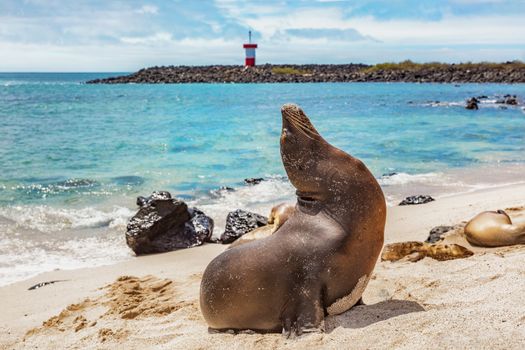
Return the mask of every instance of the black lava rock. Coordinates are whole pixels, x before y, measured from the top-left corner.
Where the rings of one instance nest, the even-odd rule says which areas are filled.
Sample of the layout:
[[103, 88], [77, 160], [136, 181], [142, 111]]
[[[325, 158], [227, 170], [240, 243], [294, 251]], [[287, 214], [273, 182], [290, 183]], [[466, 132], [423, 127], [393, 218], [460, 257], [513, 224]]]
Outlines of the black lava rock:
[[255, 213], [238, 209], [234, 211], [229, 213], [226, 220], [225, 232], [221, 236], [220, 241], [224, 244], [231, 243], [243, 235], [259, 227], [267, 225], [268, 219], [265, 217]]
[[214, 222], [212, 218], [208, 217], [205, 213], [198, 209], [194, 207], [188, 210], [192, 219], [184, 225], [188, 226], [191, 234], [196, 237], [198, 242], [211, 242], [211, 238], [213, 231], [214, 226]]
[[390, 173], [385, 173], [381, 175], [382, 178], [386, 178], [391, 177], [399, 174], [396, 172], [392, 172]]
[[432, 228], [427, 239], [424, 241], [427, 243], [435, 243], [441, 240], [443, 235], [451, 230], [454, 229], [454, 226], [438, 226], [433, 228]]
[[125, 76], [120, 76], [91, 80], [86, 83], [91, 84], [152, 83], [156, 84], [175, 83], [273, 83], [358, 82], [418, 82], [453, 83], [455, 87], [462, 82], [485, 83], [491, 82], [500, 83], [525, 83], [525, 65], [515, 62], [507, 64], [490, 65], [484, 64], [457, 65], [453, 64], [423, 65], [416, 69], [401, 66], [390, 69], [360, 64], [314, 64], [292, 65], [277, 65], [265, 64], [247, 68], [242, 65], [179, 66], [167, 66], [146, 68]]
[[504, 103], [508, 105], [518, 105], [518, 101], [516, 95], [509, 96], [511, 95], [506, 95], [505, 98]]
[[145, 197], [141, 196], [137, 197], [136, 204], [140, 207], [142, 207], [148, 205], [152, 200], [165, 199], [170, 199], [172, 198], [170, 193], [166, 191], [154, 191], [151, 196], [147, 197]]
[[255, 185], [260, 183], [265, 180], [263, 179], [265, 178], [248, 178], [243, 181], [247, 184], [251, 185]]
[[127, 226], [126, 243], [137, 255], [164, 252], [197, 246], [210, 239], [213, 229], [213, 220], [196, 208], [189, 209], [186, 203], [177, 199], [173, 199], [168, 191], [155, 192], [149, 197], [137, 197], [137, 203], [140, 207], [139, 211], [130, 220]]
[[479, 100], [474, 97], [472, 97], [472, 98], [468, 100], [465, 108], [471, 110], [478, 110], [479, 108], [478, 106]]
[[230, 192], [234, 192], [235, 190], [234, 188], [226, 186], [221, 186], [220, 188], [212, 190], [210, 190], [210, 195], [213, 197], [221, 197]]
[[407, 197], [399, 203], [400, 206], [407, 205], [415, 205], [428, 203], [434, 201], [435, 201], [435, 199], [428, 195], [418, 195], [414, 196], [411, 196]]

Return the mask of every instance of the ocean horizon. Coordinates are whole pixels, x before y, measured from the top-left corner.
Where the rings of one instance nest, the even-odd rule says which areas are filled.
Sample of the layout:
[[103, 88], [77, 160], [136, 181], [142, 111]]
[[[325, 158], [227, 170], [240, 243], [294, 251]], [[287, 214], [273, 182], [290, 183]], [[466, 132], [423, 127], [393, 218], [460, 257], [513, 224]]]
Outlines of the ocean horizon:
[[[45, 271], [101, 265], [134, 258], [124, 240], [126, 222], [136, 211], [135, 198], [159, 190], [166, 190], [204, 211], [216, 221], [215, 234], [222, 232], [227, 213], [238, 208], [256, 211], [265, 216], [273, 204], [294, 200], [294, 189], [288, 182], [280, 159], [279, 140], [281, 125], [280, 106], [291, 101], [301, 106], [324, 137], [336, 146], [364, 161], [382, 185], [389, 205], [395, 205], [407, 195], [428, 194], [437, 198], [507, 184], [525, 182], [522, 175], [525, 163], [525, 109], [521, 106], [503, 106], [495, 102], [507, 93], [525, 98], [525, 84], [310, 83], [290, 84], [171, 84], [86, 85], [87, 80], [118, 75], [123, 73], [0, 73], [0, 233], [0, 285], [12, 283]], [[484, 96], [477, 111], [464, 109], [467, 98]], [[253, 177], [267, 180], [257, 185], [246, 185], [244, 179]]]

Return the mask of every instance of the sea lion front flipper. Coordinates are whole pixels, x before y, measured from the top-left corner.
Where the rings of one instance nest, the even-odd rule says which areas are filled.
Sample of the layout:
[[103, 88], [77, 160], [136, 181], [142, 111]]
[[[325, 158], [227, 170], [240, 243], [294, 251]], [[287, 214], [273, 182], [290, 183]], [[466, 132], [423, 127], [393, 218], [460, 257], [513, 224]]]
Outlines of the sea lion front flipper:
[[423, 252], [419, 251], [410, 254], [406, 256], [401, 260], [407, 260], [410, 262], [416, 262], [426, 257], [426, 254]]
[[320, 293], [313, 293], [304, 288], [298, 288], [299, 300], [289, 304], [291, 308], [293, 304], [294, 312], [291, 310], [285, 310], [282, 325], [283, 327], [282, 334], [288, 337], [295, 335], [299, 336], [305, 333], [320, 332], [324, 332], [324, 310], [321, 302]]

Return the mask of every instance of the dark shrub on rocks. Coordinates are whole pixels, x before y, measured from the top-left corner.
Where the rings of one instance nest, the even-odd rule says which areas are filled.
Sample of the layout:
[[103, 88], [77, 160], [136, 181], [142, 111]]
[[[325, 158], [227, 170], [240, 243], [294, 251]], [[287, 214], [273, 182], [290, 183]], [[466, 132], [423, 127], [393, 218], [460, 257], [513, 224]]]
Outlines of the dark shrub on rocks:
[[243, 235], [259, 227], [267, 225], [268, 219], [261, 215], [255, 213], [238, 209], [234, 211], [229, 213], [226, 220], [225, 232], [221, 235], [220, 240], [223, 244], [231, 243]]
[[188, 208], [186, 203], [175, 198], [171, 198], [171, 193], [164, 191], [155, 192], [149, 197], [137, 197], [137, 203], [140, 207], [138, 212], [131, 218], [127, 226], [126, 242], [131, 249], [138, 255], [164, 252], [197, 246], [210, 239], [214, 223], [212, 219], [196, 208]]

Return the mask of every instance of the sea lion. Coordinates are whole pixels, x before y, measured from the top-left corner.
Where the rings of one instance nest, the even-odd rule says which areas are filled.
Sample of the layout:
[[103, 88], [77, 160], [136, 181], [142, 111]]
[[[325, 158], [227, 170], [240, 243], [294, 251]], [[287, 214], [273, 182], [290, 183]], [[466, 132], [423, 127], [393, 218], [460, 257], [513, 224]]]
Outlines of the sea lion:
[[281, 203], [271, 208], [270, 214], [268, 218], [268, 224], [274, 224], [274, 232], [278, 230], [288, 219], [293, 213], [295, 209], [295, 206], [288, 203]]
[[293, 213], [277, 232], [267, 238], [250, 242], [227, 250], [214, 259], [207, 267], [202, 278], [200, 294], [200, 306], [204, 317], [211, 330], [250, 330], [264, 332], [282, 331], [286, 335], [323, 330], [325, 315], [343, 313], [358, 302], [368, 282], [383, 244], [386, 215], [386, 206], [383, 193], [374, 176], [361, 161], [338, 149], [324, 140], [301, 109], [292, 103], [282, 106], [282, 131], [280, 141], [282, 161], [291, 184], [296, 188], [297, 202]]
[[407, 242], [400, 242], [386, 245], [381, 256], [381, 261], [397, 261], [405, 258], [409, 261], [416, 262], [426, 257], [429, 257], [439, 261], [443, 261], [470, 257], [474, 254], [472, 251], [458, 244], [430, 244], [425, 242], [409, 241]]
[[514, 223], [506, 212], [502, 210], [496, 211], [486, 211], [477, 215], [467, 223], [464, 229], [465, 237], [469, 243], [476, 246], [489, 247], [493, 247], [506, 246], [520, 244], [525, 244], [525, 222]]
[[276, 232], [284, 223], [288, 219], [295, 209], [293, 205], [286, 203], [281, 203], [271, 208], [270, 214], [268, 220], [268, 224], [264, 226], [255, 229], [247, 233], [240, 237], [231, 244], [229, 248], [230, 248], [253, 241], [253, 240], [265, 238]]

